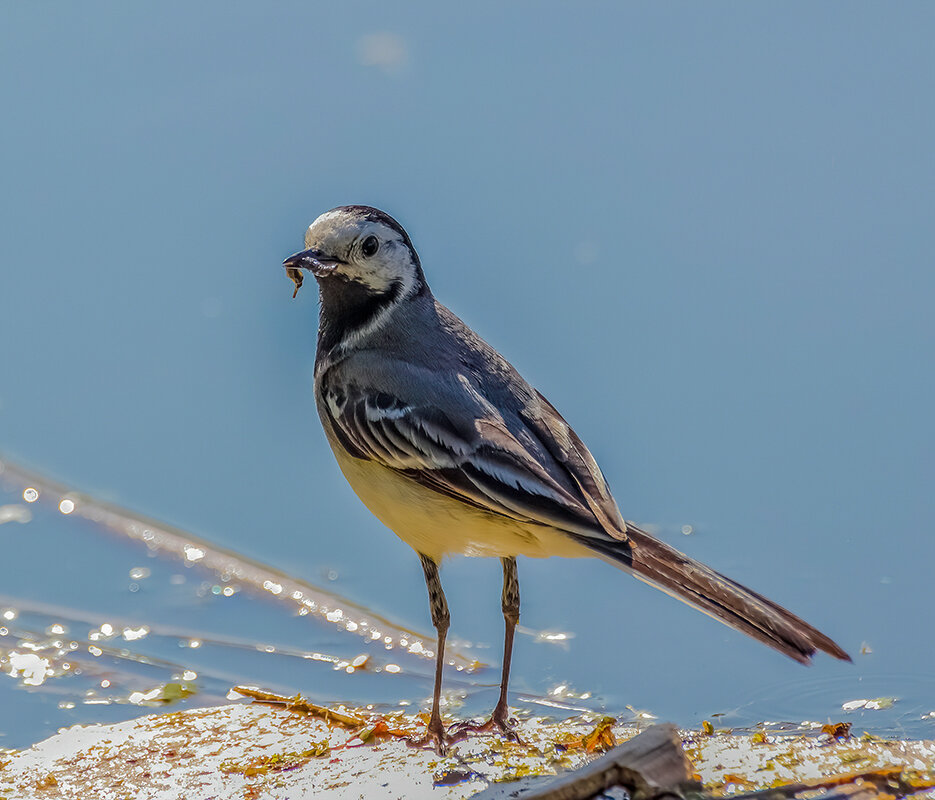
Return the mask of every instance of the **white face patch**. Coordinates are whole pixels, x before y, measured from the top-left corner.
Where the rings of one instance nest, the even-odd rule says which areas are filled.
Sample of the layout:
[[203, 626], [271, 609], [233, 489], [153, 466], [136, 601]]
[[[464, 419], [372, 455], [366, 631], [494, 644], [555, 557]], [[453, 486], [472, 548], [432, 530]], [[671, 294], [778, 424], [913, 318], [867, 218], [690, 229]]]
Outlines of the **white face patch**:
[[[376, 292], [387, 292], [396, 283], [401, 285], [401, 298], [409, 295], [417, 285], [418, 275], [411, 250], [400, 233], [395, 229], [381, 222], [364, 219], [360, 215], [340, 209], [324, 213], [310, 225], [305, 234], [305, 248], [320, 250], [323, 259], [334, 259], [343, 262], [335, 270], [336, 274], [357, 282]], [[377, 252], [369, 257], [362, 252], [362, 244], [370, 236], [376, 237], [378, 244]]]

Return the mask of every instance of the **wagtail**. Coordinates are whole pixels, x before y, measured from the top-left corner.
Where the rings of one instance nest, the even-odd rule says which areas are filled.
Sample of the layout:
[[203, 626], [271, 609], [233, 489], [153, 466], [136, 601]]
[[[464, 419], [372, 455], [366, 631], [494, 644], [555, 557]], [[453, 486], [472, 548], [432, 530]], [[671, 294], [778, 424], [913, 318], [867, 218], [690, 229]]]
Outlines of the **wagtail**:
[[[427, 284], [419, 258], [406, 231], [388, 214], [368, 206], [342, 206], [320, 216], [306, 229], [304, 250], [283, 261], [297, 292], [305, 269], [318, 280], [320, 316], [314, 377], [316, 404], [327, 439], [349, 484], [372, 513], [420, 555], [437, 641], [433, 705], [426, 739], [441, 750], [468, 731], [497, 728], [512, 737], [507, 696], [513, 638], [520, 607], [516, 557], [597, 556], [804, 664], [819, 650], [839, 659], [851, 659], [834, 641], [782, 607], [682, 553], [623, 518], [594, 457], [560, 414], [506, 359], [435, 298]], [[503, 568], [502, 611], [506, 622], [500, 698], [487, 723], [445, 729], [438, 710], [449, 612], [439, 577], [439, 562], [448, 554], [499, 557]]]

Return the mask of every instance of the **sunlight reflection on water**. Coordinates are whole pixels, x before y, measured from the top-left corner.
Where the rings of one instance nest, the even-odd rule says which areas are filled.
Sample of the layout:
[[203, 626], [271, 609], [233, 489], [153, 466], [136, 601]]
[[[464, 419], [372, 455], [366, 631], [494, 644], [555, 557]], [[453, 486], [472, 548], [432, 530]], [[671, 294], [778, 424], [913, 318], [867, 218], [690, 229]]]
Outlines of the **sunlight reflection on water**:
[[[107, 714], [107, 707], [139, 708], [139, 713], [174, 704], [211, 704], [223, 702], [232, 684], [251, 682], [292, 694], [313, 678], [313, 696], [320, 700], [380, 700], [386, 708], [421, 704], [431, 691], [431, 667], [434, 651], [423, 636], [328, 592], [172, 529], [77, 494], [6, 464], [2, 482], [35, 506], [32, 535], [16, 541], [31, 548], [19, 557], [47, 565], [10, 596], [1, 597], [0, 669], [32, 695], [32, 714], [3, 744], [24, 746], [65, 724], [125, 717], [128, 713]], [[447, 652], [446, 705], [483, 711], [496, 684], [495, 673], [453, 647]], [[525, 702], [571, 711], [590, 695], [561, 690], [545, 697], [525, 696]], [[531, 636], [545, 643], [563, 643], [568, 634], [525, 630]], [[77, 547], [80, 558], [43, 562], [44, 555]], [[296, 658], [318, 666], [311, 672], [295, 669]], [[140, 565], [140, 545], [145, 545], [149, 566]], [[318, 642], [315, 650], [304, 650], [294, 642]], [[67, 577], [56, 570], [67, 565], [76, 569]], [[122, 534], [118, 539], [100, 535], [105, 529]], [[74, 607], [76, 597], [89, 609]], [[22, 522], [22, 514], [6, 514]]]

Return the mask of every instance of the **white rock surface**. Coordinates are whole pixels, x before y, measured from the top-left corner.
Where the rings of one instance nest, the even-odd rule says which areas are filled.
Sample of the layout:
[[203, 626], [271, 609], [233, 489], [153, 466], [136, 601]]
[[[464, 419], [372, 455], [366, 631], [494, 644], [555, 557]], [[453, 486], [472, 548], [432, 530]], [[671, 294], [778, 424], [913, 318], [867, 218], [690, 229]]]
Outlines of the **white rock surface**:
[[[564, 752], [553, 744], [563, 736], [587, 733], [593, 726], [582, 721], [550, 722], [534, 719], [522, 721], [519, 731], [530, 747], [505, 744], [494, 736], [478, 736], [456, 746], [451, 755], [441, 759], [432, 750], [413, 749], [398, 738], [383, 736], [363, 742], [349, 729], [286, 708], [255, 704], [235, 704], [149, 716], [113, 725], [73, 726], [28, 749], [0, 756], [0, 800], [30, 800], [60, 798], [71, 800], [300, 800], [314, 797], [327, 800], [466, 799], [495, 781], [532, 774], [547, 774], [579, 765], [589, 758], [581, 749]], [[842, 772], [863, 771], [894, 764], [935, 777], [935, 742], [833, 742], [824, 737], [705, 735], [686, 733], [685, 747], [704, 783], [736, 791], [768, 786], [777, 781], [807, 780]], [[389, 724], [416, 731], [423, 726], [415, 717], [400, 717]], [[618, 740], [625, 740], [637, 732], [631, 727], [615, 727]], [[451, 784], [436, 785], [446, 775]]]

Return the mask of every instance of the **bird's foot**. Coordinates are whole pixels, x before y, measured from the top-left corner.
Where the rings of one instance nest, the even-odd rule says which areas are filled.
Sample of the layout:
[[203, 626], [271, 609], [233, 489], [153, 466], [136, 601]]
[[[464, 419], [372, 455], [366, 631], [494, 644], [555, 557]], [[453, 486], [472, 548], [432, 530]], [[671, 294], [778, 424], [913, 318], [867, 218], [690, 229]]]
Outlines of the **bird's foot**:
[[487, 733], [497, 730], [505, 739], [522, 745], [524, 743], [515, 731], [515, 721], [509, 718], [507, 707], [498, 705], [488, 720], [482, 723], [468, 722], [455, 723], [448, 730], [448, 734], [463, 737], [471, 733]]
[[407, 745], [416, 748], [424, 748], [430, 745], [441, 756], [446, 755], [451, 745], [466, 738], [468, 732], [462, 732], [446, 730], [439, 716], [433, 716], [428, 723], [426, 734], [419, 738], [413, 737], [406, 740]]

